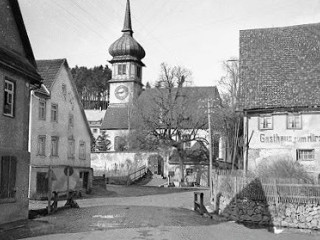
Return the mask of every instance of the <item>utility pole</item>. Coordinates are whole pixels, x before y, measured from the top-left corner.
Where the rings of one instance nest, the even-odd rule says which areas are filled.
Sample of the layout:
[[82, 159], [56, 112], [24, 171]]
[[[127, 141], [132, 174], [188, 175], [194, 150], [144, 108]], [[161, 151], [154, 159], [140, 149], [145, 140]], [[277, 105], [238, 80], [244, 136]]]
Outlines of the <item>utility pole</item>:
[[213, 196], [212, 195], [212, 162], [212, 139], [211, 122], [211, 113], [210, 108], [211, 108], [210, 104], [210, 100], [208, 100], [207, 110], [208, 114], [208, 118], [209, 136], [209, 161], [208, 178], [209, 184], [208, 184], [210, 188], [210, 201], [211, 201]]

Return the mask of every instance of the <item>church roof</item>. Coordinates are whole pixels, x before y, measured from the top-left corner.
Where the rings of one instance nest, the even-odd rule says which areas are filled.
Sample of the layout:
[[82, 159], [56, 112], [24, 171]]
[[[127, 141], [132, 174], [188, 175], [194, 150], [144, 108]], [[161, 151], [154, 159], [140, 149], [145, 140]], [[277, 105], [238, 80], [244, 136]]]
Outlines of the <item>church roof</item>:
[[129, 112], [127, 107], [126, 106], [118, 107], [113, 107], [111, 106], [107, 108], [102, 125], [101, 124], [101, 129], [115, 130], [116, 129], [128, 129], [129, 127], [128, 121], [129, 117], [128, 117]]
[[[204, 107], [204, 112], [207, 105], [207, 100], [210, 99], [214, 106], [211, 107], [219, 107], [221, 104], [221, 99], [217, 87], [213, 86], [214, 87], [184, 87], [182, 93], [191, 98], [196, 100], [192, 106], [195, 113], [197, 112], [200, 107]], [[129, 121], [129, 110], [127, 105], [120, 105], [118, 106], [111, 106], [107, 109], [101, 128], [102, 129], [110, 130], [115, 129], [129, 129], [128, 119]], [[166, 89], [162, 88], [150, 88], [143, 91], [137, 100], [137, 103], [148, 108], [159, 107], [156, 103], [157, 97], [164, 98], [163, 94], [167, 94]], [[190, 128], [186, 122], [186, 129]], [[177, 87], [172, 90], [177, 92]], [[206, 122], [202, 125], [206, 128]], [[130, 128], [134, 128], [136, 126], [130, 126]]]
[[140, 63], [143, 67], [144, 65], [141, 61], [145, 56], [145, 52], [141, 45], [132, 37], [133, 33], [131, 21], [130, 3], [129, 0], [127, 0], [126, 10], [124, 24], [122, 32], [124, 34], [109, 47], [109, 52], [112, 57], [114, 57], [110, 61], [110, 63], [119, 62], [130, 61], [134, 61]]
[[319, 80], [320, 72], [320, 23], [310, 24], [273, 28], [244, 30], [240, 31], [240, 74], [242, 107], [245, 109], [257, 109], [316, 106], [320, 106], [320, 84]]

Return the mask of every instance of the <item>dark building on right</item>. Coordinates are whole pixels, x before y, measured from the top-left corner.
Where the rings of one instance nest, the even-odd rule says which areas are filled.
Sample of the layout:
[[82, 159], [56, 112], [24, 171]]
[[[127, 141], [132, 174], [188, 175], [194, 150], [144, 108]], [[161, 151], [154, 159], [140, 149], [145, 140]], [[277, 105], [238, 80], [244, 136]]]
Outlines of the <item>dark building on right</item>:
[[320, 169], [320, 23], [293, 26], [261, 29], [240, 30], [240, 77], [241, 107], [244, 113], [244, 168], [253, 171], [261, 164], [282, 159], [289, 159], [301, 163], [307, 171], [319, 177]]

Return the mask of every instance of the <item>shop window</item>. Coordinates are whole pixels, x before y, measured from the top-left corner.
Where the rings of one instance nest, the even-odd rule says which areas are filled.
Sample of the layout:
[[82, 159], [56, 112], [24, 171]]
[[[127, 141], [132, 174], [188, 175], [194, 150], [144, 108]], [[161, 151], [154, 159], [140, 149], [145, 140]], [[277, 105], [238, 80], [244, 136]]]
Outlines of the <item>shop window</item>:
[[15, 92], [15, 86], [14, 82], [7, 80], [5, 80], [4, 95], [4, 103], [3, 114], [7, 116], [13, 117], [14, 115], [14, 110]]
[[1, 159], [0, 181], [0, 199], [1, 199], [15, 198], [15, 194], [16, 174], [16, 168], [17, 162], [16, 157], [12, 156], [2, 156]]
[[38, 136], [38, 155], [45, 156], [46, 139], [46, 136]]
[[264, 130], [273, 129], [273, 117], [270, 115], [266, 115], [264, 116], [260, 116], [259, 119], [259, 128], [260, 130]]
[[46, 101], [43, 99], [39, 99], [39, 120], [46, 120]]
[[297, 149], [297, 160], [300, 161], [310, 161], [315, 160], [315, 154], [314, 149]]
[[287, 128], [290, 129], [301, 129], [302, 127], [301, 115], [299, 114], [291, 114], [287, 116]]

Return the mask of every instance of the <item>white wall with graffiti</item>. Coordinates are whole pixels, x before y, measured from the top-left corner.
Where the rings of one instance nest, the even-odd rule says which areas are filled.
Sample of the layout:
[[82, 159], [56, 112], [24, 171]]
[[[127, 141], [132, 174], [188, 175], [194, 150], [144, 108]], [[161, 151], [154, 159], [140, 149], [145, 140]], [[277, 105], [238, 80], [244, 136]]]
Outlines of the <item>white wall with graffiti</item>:
[[101, 176], [105, 173], [105, 176], [125, 176], [129, 173], [134, 171], [145, 164], [147, 166], [156, 165], [152, 163], [156, 160], [158, 166], [158, 160], [162, 166], [162, 171], [161, 169], [162, 175], [165, 171], [164, 161], [165, 155], [160, 152], [108, 152], [106, 153], [91, 153], [91, 166], [94, 171], [94, 176]]

